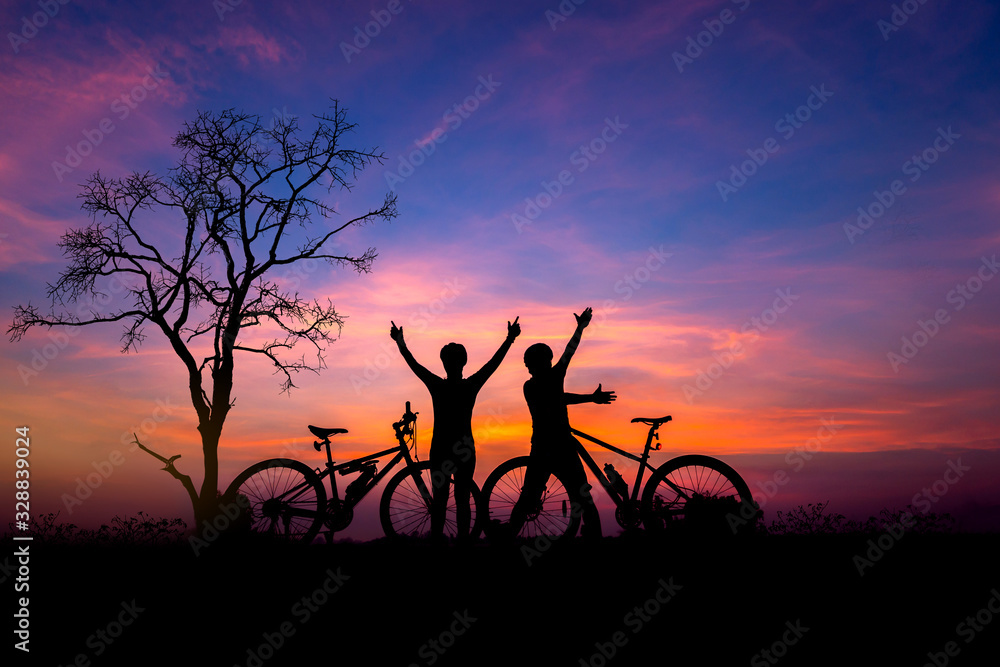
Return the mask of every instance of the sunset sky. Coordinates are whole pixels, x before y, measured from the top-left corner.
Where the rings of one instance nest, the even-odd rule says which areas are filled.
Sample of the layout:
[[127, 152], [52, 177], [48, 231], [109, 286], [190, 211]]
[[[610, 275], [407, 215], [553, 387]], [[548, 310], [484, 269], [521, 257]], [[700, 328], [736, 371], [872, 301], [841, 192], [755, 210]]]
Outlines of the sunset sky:
[[[344, 252], [379, 251], [370, 275], [313, 264], [276, 274], [307, 296], [331, 300], [347, 319], [320, 375], [302, 374], [288, 397], [263, 359], [243, 357], [222, 448], [222, 487], [253, 461], [285, 455], [319, 465], [306, 424], [349, 429], [334, 441], [339, 461], [393, 445], [391, 426], [409, 399], [419, 413], [419, 452], [425, 457], [433, 428], [430, 398], [389, 340], [390, 320], [402, 326], [415, 358], [443, 375], [437, 352], [448, 341], [466, 345], [471, 374], [492, 355], [516, 315], [524, 331], [479, 397], [475, 419], [480, 484], [501, 460], [527, 452], [531, 424], [521, 391], [525, 347], [541, 340], [560, 352], [583, 307], [596, 311], [567, 377], [567, 390], [614, 389], [617, 403], [571, 407], [573, 426], [628, 449], [640, 449], [645, 432], [628, 419], [671, 414], [655, 464], [685, 452], [717, 455], [741, 472], [768, 513], [815, 501], [855, 518], [909, 504], [959, 460], [967, 470], [932, 507], [959, 515], [968, 527], [1000, 526], [998, 399], [1000, 395], [1000, 226], [1000, 10], [988, 0], [905, 2], [897, 13], [888, 2], [718, 0], [675, 2], [297, 2], [277, 6], [256, 0], [153, 3], [68, 2], [50, 17], [28, 0], [3, 3], [0, 84], [5, 112], [0, 135], [0, 275], [7, 328], [17, 304], [48, 306], [45, 288], [66, 264], [56, 243], [65, 231], [88, 224], [77, 195], [89, 174], [165, 173], [179, 158], [171, 138], [200, 111], [236, 108], [270, 118], [295, 116], [307, 131], [335, 97], [358, 126], [349, 143], [385, 152], [385, 165], [368, 167], [351, 191], [315, 192], [346, 218], [364, 213], [392, 189], [398, 197], [398, 219], [342, 232], [336, 239]], [[192, 520], [186, 493], [151, 457], [128, 446], [133, 431], [201, 483], [201, 454], [182, 365], [153, 331], [138, 353], [120, 354], [120, 326], [103, 325], [76, 331], [34, 329], [20, 342], [3, 344], [3, 417], [12, 446], [17, 425], [31, 427], [32, 513], [61, 512], [61, 519], [88, 526], [140, 511]], [[376, 538], [378, 497], [368, 497], [345, 538]], [[630, 482], [635, 468], [616, 455], [592, 449], [599, 464], [612, 461]], [[77, 490], [97, 468], [111, 473], [95, 489]], [[617, 529], [602, 493], [605, 535]], [[150, 229], [178, 221], [149, 216]], [[787, 484], [767, 485], [782, 470]]]

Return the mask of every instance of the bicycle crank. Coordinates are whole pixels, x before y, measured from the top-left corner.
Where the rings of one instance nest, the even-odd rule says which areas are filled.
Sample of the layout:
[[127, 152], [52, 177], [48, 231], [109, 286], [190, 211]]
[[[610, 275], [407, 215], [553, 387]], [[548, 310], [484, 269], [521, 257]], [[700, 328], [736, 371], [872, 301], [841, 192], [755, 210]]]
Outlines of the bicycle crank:
[[639, 505], [637, 501], [626, 500], [616, 508], [615, 515], [616, 520], [621, 527], [627, 530], [638, 528], [642, 522]]

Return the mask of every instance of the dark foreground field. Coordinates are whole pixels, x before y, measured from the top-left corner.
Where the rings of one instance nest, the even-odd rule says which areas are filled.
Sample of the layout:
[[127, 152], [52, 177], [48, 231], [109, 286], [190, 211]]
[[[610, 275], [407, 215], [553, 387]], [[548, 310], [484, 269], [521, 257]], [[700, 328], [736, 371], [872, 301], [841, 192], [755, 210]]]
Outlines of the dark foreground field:
[[[653, 541], [646, 537], [604, 539], [599, 545], [571, 544], [534, 553], [529, 566], [522, 544], [435, 549], [428, 545], [385, 541], [296, 548], [213, 544], [196, 557], [187, 545], [155, 548], [47, 545], [37, 541], [31, 545], [31, 662], [15, 651], [15, 664], [78, 665], [526, 665], [855, 665], [996, 665], [1000, 640], [1000, 607], [997, 535], [921, 536], [903, 536], [859, 575], [854, 558], [872, 549], [867, 537], [758, 537], [737, 541]], [[3, 585], [11, 592], [12, 574]]]

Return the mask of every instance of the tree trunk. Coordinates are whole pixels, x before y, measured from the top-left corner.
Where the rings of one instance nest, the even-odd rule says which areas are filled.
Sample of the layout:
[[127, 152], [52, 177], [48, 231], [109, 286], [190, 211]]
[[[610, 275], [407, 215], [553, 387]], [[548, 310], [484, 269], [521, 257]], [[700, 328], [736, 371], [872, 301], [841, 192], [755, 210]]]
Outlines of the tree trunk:
[[202, 438], [204, 465], [204, 477], [195, 511], [195, 519], [200, 531], [206, 519], [210, 523], [219, 511], [219, 486], [218, 482], [219, 466], [218, 449], [223, 424], [213, 421], [200, 428]]
[[[205, 530], [204, 520], [212, 521], [220, 512], [219, 463], [218, 449], [225, 421], [229, 412], [233, 382], [233, 372], [234, 368], [231, 344], [224, 344], [221, 364], [213, 373], [213, 395], [211, 411], [207, 419], [201, 419], [198, 429], [201, 434], [204, 464], [204, 477], [195, 513], [199, 532]], [[234, 335], [226, 340], [236, 339]]]

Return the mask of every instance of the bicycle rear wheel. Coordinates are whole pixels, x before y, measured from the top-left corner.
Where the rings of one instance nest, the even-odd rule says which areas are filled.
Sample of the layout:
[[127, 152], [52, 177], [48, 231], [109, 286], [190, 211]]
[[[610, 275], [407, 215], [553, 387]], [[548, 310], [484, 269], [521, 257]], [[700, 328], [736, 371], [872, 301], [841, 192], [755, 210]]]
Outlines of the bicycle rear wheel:
[[[572, 512], [572, 502], [565, 486], [556, 475], [551, 474], [540, 497], [528, 508], [525, 520], [516, 537], [533, 538], [545, 536], [553, 539], [576, 536], [580, 521], [579, 513]], [[483, 508], [481, 512], [487, 533], [509, 523], [512, 512], [522, 493], [525, 474], [530, 460], [530, 456], [520, 456], [502, 463], [490, 474], [483, 487]]]
[[718, 459], [702, 455], [688, 455], [675, 458], [665, 463], [654, 472], [643, 491], [640, 508], [643, 523], [648, 530], [656, 531], [683, 522], [686, 526], [701, 528], [710, 526], [714, 529], [727, 525], [731, 527], [745, 525], [746, 521], [739, 521], [741, 509], [746, 502], [753, 507], [753, 500], [747, 484], [733, 468]]
[[[390, 537], [410, 537], [425, 538], [431, 535], [431, 509], [430, 502], [433, 491], [432, 478], [429, 461], [414, 463], [400, 471], [390, 479], [382, 495], [380, 507], [380, 519], [386, 535]], [[482, 531], [482, 523], [479, 516], [480, 492], [479, 486], [472, 482], [470, 498], [470, 539], [477, 539]], [[458, 533], [457, 510], [454, 493], [454, 483], [449, 484], [449, 495], [444, 524], [444, 536], [456, 537]]]
[[238, 501], [238, 497], [243, 495], [245, 502], [244, 519], [253, 533], [291, 542], [311, 543], [322, 526], [323, 513], [326, 503], [326, 494], [318, 475], [303, 463], [290, 459], [271, 459], [252, 465], [235, 478], [226, 491], [226, 497]]

